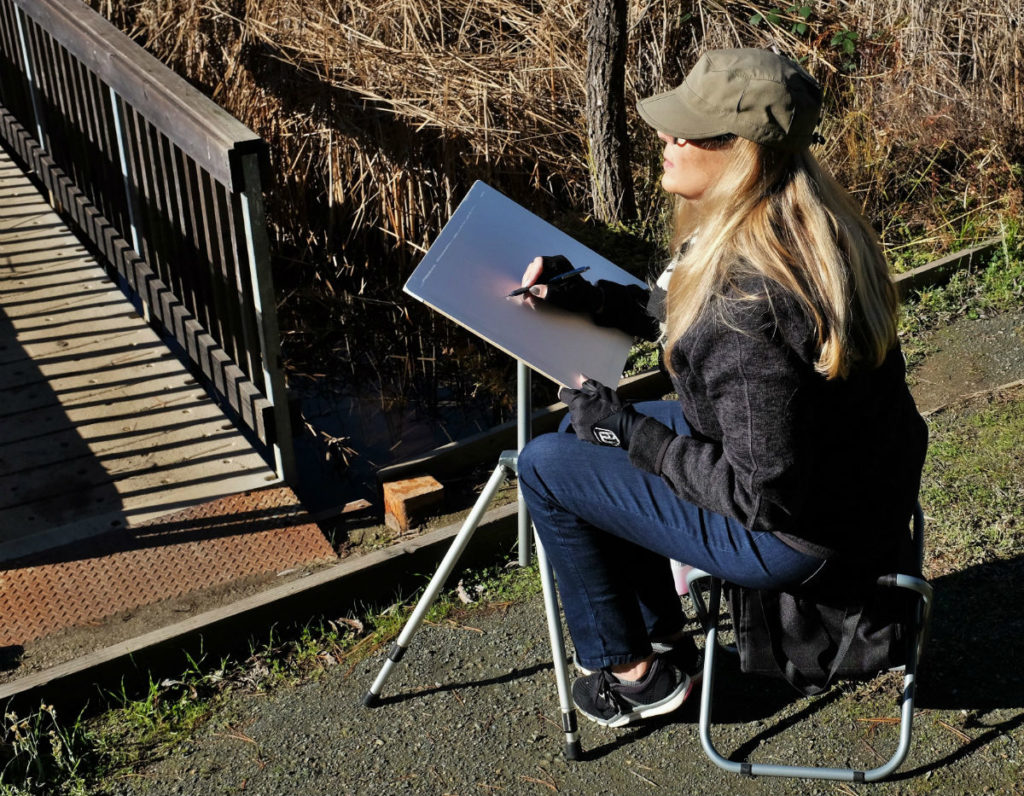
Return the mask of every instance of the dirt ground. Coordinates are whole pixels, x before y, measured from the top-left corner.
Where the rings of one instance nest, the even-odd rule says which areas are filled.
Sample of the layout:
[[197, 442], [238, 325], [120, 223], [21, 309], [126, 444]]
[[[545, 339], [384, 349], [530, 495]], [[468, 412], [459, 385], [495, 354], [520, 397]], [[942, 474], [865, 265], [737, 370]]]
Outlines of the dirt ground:
[[963, 320], [925, 335], [920, 342], [926, 353], [922, 361], [911, 371], [910, 378], [913, 394], [921, 412], [930, 412], [965, 395], [989, 389], [1024, 378], [1024, 310], [976, 320]]
[[[970, 665], [970, 676], [958, 665], [932, 666], [922, 673], [912, 753], [890, 781], [862, 786], [765, 778], [749, 779], [717, 769], [702, 754], [697, 729], [698, 706], [695, 698], [674, 715], [622, 730], [612, 730], [582, 721], [583, 761], [568, 762], [562, 755], [563, 738], [540, 598], [422, 629], [384, 689], [381, 707], [364, 709], [359, 701], [383, 663], [380, 654], [347, 671], [339, 665], [317, 680], [269, 695], [237, 695], [203, 730], [173, 754], [99, 792], [120, 796], [179, 794], [483, 794], [823, 794], [869, 792], [883, 794], [1020, 794], [1024, 712], [1021, 674], [1004, 670], [1001, 661], [1021, 658], [1020, 634], [1007, 643], [992, 626], [971, 633], [979, 649], [1001, 648], [1000, 658], [977, 656]], [[878, 766], [895, 748], [899, 675], [887, 675], [867, 685], [845, 685], [817, 698], [800, 699], [783, 683], [740, 674], [727, 657], [718, 673], [713, 739], [723, 755], [760, 762]], [[955, 628], [953, 599], [967, 594], [956, 576], [935, 585], [947, 595], [937, 620], [933, 648], [948, 648]], [[1005, 588], [999, 596], [1014, 603], [1011, 584], [1024, 574], [1019, 561], [1014, 572], [1002, 572]]]
[[[698, 737], [696, 699], [670, 718], [615, 732], [583, 721], [584, 760], [573, 764], [563, 758], [557, 703], [540, 598], [423, 629], [384, 690], [384, 704], [374, 711], [361, 708], [360, 699], [383, 662], [379, 655], [347, 671], [339, 665], [315, 681], [261, 695], [237, 694], [186, 744], [137, 773], [93, 791], [98, 794], [273, 794], [702, 793], [773, 794], [852, 793], [869, 788], [876, 793], [1023, 794], [1024, 688], [1020, 672], [1005, 663], [1024, 659], [1024, 631], [1016, 614], [1024, 562], [1018, 560], [968, 568], [940, 578], [931, 648], [944, 651], [922, 670], [913, 750], [896, 776], [886, 783], [861, 786], [738, 777], [718, 770], [703, 756]], [[727, 658], [720, 673], [714, 740], [725, 755], [765, 762], [792, 762], [797, 753], [811, 763], [875, 767], [894, 747], [898, 676], [886, 676], [868, 685], [848, 685], [815, 699], [796, 699], [785, 685], [741, 675]], [[961, 397], [1024, 379], [1024, 315], [1024, 311], [958, 323], [926, 336], [923, 357], [910, 376], [922, 412], [959, 405]], [[29, 645], [25, 661], [37, 665], [92, 643], [96, 648], [132, 636], [131, 628], [144, 621], [148, 629], [180, 620], [191, 612], [267, 587], [256, 581], [216, 594], [148, 608], [109, 623]], [[979, 617], [965, 628], [956, 617]]]

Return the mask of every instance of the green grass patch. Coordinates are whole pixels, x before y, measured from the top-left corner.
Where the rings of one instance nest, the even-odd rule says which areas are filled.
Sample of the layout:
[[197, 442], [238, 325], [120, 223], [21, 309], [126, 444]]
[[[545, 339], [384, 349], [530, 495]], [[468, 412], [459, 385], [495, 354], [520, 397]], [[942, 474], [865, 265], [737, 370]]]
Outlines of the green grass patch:
[[917, 291], [902, 303], [899, 321], [899, 334], [909, 368], [913, 368], [930, 350], [927, 332], [965, 318], [978, 319], [1024, 307], [1024, 239], [1021, 235], [1020, 224], [1014, 220], [1006, 220], [1003, 225], [1004, 243], [978, 268], [959, 271], [944, 285]]
[[922, 481], [921, 502], [927, 516], [927, 535], [931, 577], [983, 562], [1008, 559], [1024, 553], [1024, 524], [1021, 520], [1021, 507], [1024, 503], [1024, 457], [1021, 442], [1024, 437], [1024, 390], [1016, 389], [988, 399], [945, 411], [930, 418], [931, 441]]
[[1024, 306], [1024, 242], [1018, 221], [1007, 218], [1002, 227], [1003, 243], [979, 268], [957, 272], [946, 285], [917, 291], [903, 304], [900, 322], [901, 335], [911, 337], [939, 326], [946, 325], [962, 317], [977, 318]]

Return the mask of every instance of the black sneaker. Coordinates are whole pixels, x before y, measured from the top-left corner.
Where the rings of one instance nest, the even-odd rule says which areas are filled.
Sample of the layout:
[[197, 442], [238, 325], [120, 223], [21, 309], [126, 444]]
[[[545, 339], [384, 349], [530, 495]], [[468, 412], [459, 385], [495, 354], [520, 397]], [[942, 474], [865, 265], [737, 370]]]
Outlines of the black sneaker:
[[[703, 658], [693, 639], [689, 636], [684, 636], [677, 640], [662, 642], [651, 642], [652, 651], [674, 665], [683, 672], [690, 676], [696, 685], [701, 679], [703, 671]], [[580, 663], [578, 657], [574, 656], [574, 666], [580, 674], [585, 676], [593, 674], [596, 670], [587, 668]]]
[[644, 677], [635, 684], [624, 684], [608, 670], [600, 670], [573, 682], [572, 693], [575, 706], [588, 718], [604, 726], [620, 727], [641, 719], [672, 712], [682, 705], [692, 690], [693, 683], [690, 677], [660, 655], [656, 655]]

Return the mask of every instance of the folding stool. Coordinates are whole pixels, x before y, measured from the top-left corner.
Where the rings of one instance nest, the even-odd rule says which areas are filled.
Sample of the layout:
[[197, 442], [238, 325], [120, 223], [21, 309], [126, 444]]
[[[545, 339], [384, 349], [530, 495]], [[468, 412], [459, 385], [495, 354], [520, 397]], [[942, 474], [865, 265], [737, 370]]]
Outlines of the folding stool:
[[[717, 625], [723, 584], [721, 580], [701, 570], [691, 570], [686, 577], [697, 615], [706, 633], [705, 654], [699, 725], [702, 746], [707, 756], [721, 769], [749, 776], [770, 776], [863, 782], [877, 781], [893, 773], [904, 761], [910, 749], [912, 729], [917, 664], [926, 639], [932, 604], [932, 586], [920, 576], [923, 559], [924, 516], [918, 504], [913, 517], [913, 542], [915, 550], [916, 571], [912, 573], [897, 573], [883, 576], [877, 581], [881, 587], [910, 590], [918, 597], [914, 614], [916, 621], [915, 631], [908, 640], [901, 706], [899, 743], [891, 758], [882, 765], [865, 771], [855, 769], [738, 762], [727, 759], [716, 750], [711, 739], [711, 708], [713, 696], [716, 653], [719, 646]], [[709, 580], [709, 598], [706, 603], [697, 583], [705, 578]], [[729, 652], [736, 649], [722, 646]]]

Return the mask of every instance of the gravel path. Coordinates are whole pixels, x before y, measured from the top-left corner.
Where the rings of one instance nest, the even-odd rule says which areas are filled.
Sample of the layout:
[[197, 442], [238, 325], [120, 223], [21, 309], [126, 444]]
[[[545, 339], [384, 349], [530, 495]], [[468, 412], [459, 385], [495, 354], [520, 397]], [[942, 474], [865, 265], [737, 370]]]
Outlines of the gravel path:
[[[423, 627], [385, 688], [383, 705], [370, 711], [359, 701], [381, 665], [382, 653], [360, 664], [350, 674], [335, 666], [318, 681], [266, 695], [239, 695], [183, 749], [107, 792], [114, 794], [458, 794], [725, 794], [824, 794], [857, 792], [846, 785], [770, 779], [747, 780], [718, 770], [702, 755], [697, 734], [697, 698], [673, 716], [624, 730], [610, 730], [585, 721], [581, 732], [586, 760], [564, 761], [556, 692], [548, 655], [542, 602], [537, 598], [521, 604], [470, 613], [457, 623]], [[713, 736], [721, 751], [764, 762], [790, 762], [799, 754], [805, 763], [873, 766], [896, 745], [893, 725], [869, 720], [894, 715], [900, 678], [888, 675], [869, 685], [849, 686], [815, 699], [799, 699], [783, 684], [742, 675], [730, 664], [722, 667], [716, 715], [723, 723]], [[923, 697], [911, 755], [893, 781], [859, 788], [878, 793], [1019, 793], [1024, 714], [1019, 705], [971, 713], [952, 704], [929, 708]]]

